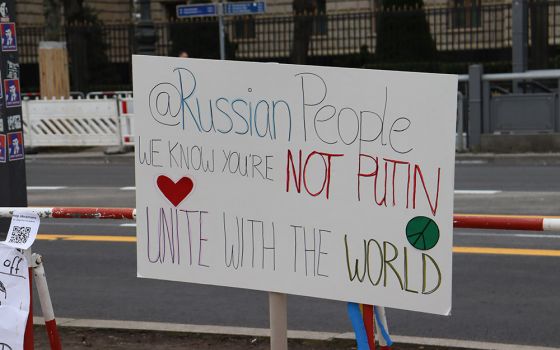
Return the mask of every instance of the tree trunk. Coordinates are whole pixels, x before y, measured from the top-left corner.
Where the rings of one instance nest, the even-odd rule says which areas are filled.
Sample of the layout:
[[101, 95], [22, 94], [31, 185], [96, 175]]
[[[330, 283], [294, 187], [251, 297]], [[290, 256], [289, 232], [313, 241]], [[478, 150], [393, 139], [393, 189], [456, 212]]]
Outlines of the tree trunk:
[[67, 28], [67, 35], [71, 77], [71, 84], [73, 89], [79, 91], [86, 91], [89, 79], [88, 58], [86, 50], [87, 43], [85, 39], [85, 35], [88, 28], [87, 23], [83, 23], [82, 14], [84, 10], [83, 4], [83, 0], [64, 0], [64, 7], [65, 21]]
[[83, 6], [83, 0], [63, 0], [64, 1], [65, 19], [67, 24], [76, 21], [84, 9]]
[[293, 0], [294, 20], [294, 24], [293, 43], [291, 55], [291, 62], [295, 64], [306, 64], [310, 40], [312, 35], [314, 15], [316, 14], [317, 4], [316, 0]]
[[45, 41], [60, 41], [62, 32], [61, 9], [61, 0], [44, 0], [45, 26]]

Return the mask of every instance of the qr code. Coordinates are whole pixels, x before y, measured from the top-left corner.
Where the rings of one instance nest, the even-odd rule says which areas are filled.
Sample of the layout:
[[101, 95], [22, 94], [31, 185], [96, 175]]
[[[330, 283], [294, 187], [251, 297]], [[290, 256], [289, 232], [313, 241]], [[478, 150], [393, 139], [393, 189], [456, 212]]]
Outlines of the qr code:
[[10, 238], [9, 243], [23, 244], [26, 243], [29, 238], [30, 232], [31, 232], [31, 228], [30, 227], [26, 227], [14, 226], [13, 228], [12, 235]]

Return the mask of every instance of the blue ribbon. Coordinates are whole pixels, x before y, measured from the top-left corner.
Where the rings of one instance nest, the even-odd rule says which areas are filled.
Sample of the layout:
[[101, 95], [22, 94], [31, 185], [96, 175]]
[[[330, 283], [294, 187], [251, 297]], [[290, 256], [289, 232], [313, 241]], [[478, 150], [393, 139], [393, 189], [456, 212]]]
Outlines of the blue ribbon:
[[360, 309], [359, 304], [350, 302], [348, 302], [348, 314], [354, 330], [357, 344], [357, 350], [370, 350], [367, 338], [367, 335], [363, 321], [362, 315]]
[[387, 346], [391, 346], [393, 343], [381, 320], [379, 316], [378, 309], [379, 308], [375, 307], [374, 310], [375, 317], [377, 322], [377, 324], [384, 339], [387, 344]]

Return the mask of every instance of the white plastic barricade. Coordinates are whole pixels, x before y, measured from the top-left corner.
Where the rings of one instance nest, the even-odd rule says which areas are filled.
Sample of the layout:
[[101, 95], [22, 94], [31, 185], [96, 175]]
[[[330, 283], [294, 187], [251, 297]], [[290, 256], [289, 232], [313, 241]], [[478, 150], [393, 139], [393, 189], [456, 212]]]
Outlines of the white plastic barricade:
[[117, 105], [114, 99], [80, 99], [76, 100], [68, 99], [53, 99], [51, 100], [30, 100], [22, 102], [23, 111], [24, 131], [27, 146], [33, 147], [46, 146], [117, 146], [121, 144]]
[[121, 141], [123, 146], [129, 146], [134, 145], [133, 127], [134, 121], [133, 116], [134, 112], [133, 105], [133, 99], [131, 95], [124, 97], [119, 97], [118, 101], [118, 105], [120, 128], [122, 140]]
[[86, 98], [90, 99], [95, 98], [123, 98], [128, 97], [132, 95], [132, 91], [94, 91], [86, 94]]

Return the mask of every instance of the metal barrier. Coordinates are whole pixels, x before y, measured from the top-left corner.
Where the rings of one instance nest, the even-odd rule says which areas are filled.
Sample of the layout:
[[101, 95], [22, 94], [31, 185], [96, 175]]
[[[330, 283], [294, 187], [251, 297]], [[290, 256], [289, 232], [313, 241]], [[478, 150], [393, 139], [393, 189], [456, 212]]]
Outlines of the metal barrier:
[[[557, 81], [557, 88], [560, 77], [560, 70], [541, 70], [517, 73], [484, 74], [482, 78], [483, 120], [483, 133], [510, 133], [549, 132], [560, 131], [559, 115], [557, 105], [558, 93], [554, 91], [544, 91], [537, 93], [524, 93], [520, 91], [518, 85], [521, 81], [534, 80], [553, 79]], [[501, 88], [501, 94], [492, 93], [491, 82], [498, 82], [511, 81], [513, 85], [511, 92]]]
[[[534, 134], [560, 132], [560, 112], [558, 92], [560, 88], [560, 70], [540, 70], [512, 73], [483, 74], [482, 66], [474, 65], [469, 68], [469, 76], [461, 75], [459, 81], [468, 81], [469, 86], [468, 107], [469, 113], [468, 118], [469, 122], [468, 141], [469, 146], [479, 147], [481, 143], [481, 134]], [[544, 85], [534, 82], [538, 80], [548, 80], [556, 82], [556, 89], [549, 89]], [[492, 87], [492, 83], [505, 82], [511, 83], [511, 89], [507, 88]], [[527, 93], [523, 90], [532, 85], [533, 90], [541, 90], [538, 92]]]
[[49, 146], [117, 146], [121, 145], [117, 105], [113, 99], [98, 99], [92, 100], [56, 99], [54, 100], [30, 100], [22, 101], [22, 110], [26, 145], [30, 147]]

